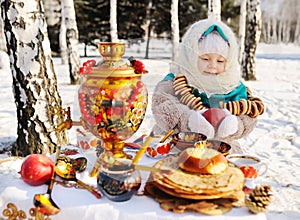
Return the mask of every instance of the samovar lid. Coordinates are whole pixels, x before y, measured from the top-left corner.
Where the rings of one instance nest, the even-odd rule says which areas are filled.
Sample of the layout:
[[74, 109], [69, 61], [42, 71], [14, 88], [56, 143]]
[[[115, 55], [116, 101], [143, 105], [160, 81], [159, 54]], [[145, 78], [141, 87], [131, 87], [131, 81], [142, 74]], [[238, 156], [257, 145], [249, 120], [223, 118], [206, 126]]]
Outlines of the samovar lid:
[[99, 51], [102, 56], [102, 60], [98, 63], [94, 60], [89, 60], [83, 63], [83, 65], [80, 69], [80, 73], [89, 77], [138, 77], [148, 72], [145, 68], [144, 64], [140, 61], [137, 60], [132, 57], [125, 61], [125, 60], [121, 59], [125, 52], [125, 42], [101, 42], [99, 45]]
[[134, 68], [131, 66], [129, 61], [124, 61], [122, 57], [125, 53], [125, 43], [123, 42], [101, 42], [98, 47], [99, 51], [102, 56], [102, 60], [97, 63], [97, 65], [92, 67], [91, 70], [91, 76], [95, 75], [99, 76], [99, 75], [107, 77], [136, 77], [142, 74], [136, 74]]

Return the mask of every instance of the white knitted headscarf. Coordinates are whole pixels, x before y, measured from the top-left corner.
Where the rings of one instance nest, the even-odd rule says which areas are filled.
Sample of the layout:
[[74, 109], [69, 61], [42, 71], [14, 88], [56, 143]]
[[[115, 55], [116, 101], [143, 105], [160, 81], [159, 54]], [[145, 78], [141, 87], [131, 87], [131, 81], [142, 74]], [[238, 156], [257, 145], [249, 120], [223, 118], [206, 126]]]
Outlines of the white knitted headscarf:
[[[195, 86], [201, 92], [205, 92], [209, 97], [213, 94], [226, 94], [230, 92], [238, 86], [242, 80], [238, 60], [238, 45], [233, 31], [225, 24], [223, 22], [212, 19], [204, 19], [206, 20], [201, 20], [193, 24], [187, 31], [183, 37], [180, 47], [180, 53], [177, 61], [171, 64], [171, 70], [175, 75], [180, 74], [184, 74], [187, 78], [189, 84]], [[209, 76], [201, 74], [198, 69], [197, 64], [198, 56], [206, 53], [216, 53], [222, 55], [226, 60], [226, 65], [225, 72], [214, 76]], [[199, 40], [205, 31], [213, 25], [217, 25], [223, 32], [227, 38], [230, 46], [228, 47], [227, 43], [219, 34], [215, 34], [215, 31], [210, 33], [202, 39]]]

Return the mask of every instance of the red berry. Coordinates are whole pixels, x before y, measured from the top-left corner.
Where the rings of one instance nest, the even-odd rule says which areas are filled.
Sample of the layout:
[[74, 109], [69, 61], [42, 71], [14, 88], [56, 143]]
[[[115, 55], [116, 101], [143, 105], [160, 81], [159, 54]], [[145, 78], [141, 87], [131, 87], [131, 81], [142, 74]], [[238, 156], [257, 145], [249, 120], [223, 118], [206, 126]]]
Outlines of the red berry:
[[170, 150], [170, 143], [168, 143], [164, 145], [165, 149], [165, 151], [167, 154]]
[[153, 149], [151, 156], [154, 157], [158, 156], [157, 155], [157, 154], [156, 150]]
[[251, 193], [252, 191], [252, 189], [245, 186], [243, 189], [243, 192], [247, 195]]
[[152, 149], [149, 147], [148, 146], [146, 150], [149, 155], [151, 155], [151, 153]]
[[97, 124], [98, 124], [103, 121], [103, 117], [102, 114], [98, 114], [95, 118], [96, 125]]
[[80, 74], [85, 74], [86, 72], [86, 67], [80, 67]]
[[112, 116], [113, 114], [113, 108], [109, 107], [106, 111], [106, 113], [108, 116]]
[[135, 73], [139, 74], [144, 73], [146, 72], [144, 64], [140, 61], [137, 61], [137, 59], [134, 63], [134, 65]]
[[96, 65], [96, 61], [94, 60], [90, 60], [90, 64], [91, 62], [92, 66], [95, 66]]
[[138, 81], [136, 84], [137, 89], [138, 88], [142, 88], [144, 85], [145, 84], [141, 81]]
[[162, 146], [164, 145], [160, 146], [157, 148], [157, 152], [162, 155], [165, 153], [164, 150], [164, 146]]

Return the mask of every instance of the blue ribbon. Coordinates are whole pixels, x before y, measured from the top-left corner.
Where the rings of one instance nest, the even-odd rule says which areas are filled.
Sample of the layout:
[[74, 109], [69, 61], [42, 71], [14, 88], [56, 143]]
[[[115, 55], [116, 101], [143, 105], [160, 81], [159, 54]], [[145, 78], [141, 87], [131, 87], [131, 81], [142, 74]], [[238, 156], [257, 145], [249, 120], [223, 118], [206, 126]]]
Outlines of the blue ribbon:
[[215, 25], [210, 26], [201, 36], [198, 41], [198, 42], [205, 38], [208, 34], [215, 30], [219, 33], [222, 38], [226, 41], [229, 46], [230, 46], [229, 41], [227, 37], [222, 30], [218, 25], [214, 24]]

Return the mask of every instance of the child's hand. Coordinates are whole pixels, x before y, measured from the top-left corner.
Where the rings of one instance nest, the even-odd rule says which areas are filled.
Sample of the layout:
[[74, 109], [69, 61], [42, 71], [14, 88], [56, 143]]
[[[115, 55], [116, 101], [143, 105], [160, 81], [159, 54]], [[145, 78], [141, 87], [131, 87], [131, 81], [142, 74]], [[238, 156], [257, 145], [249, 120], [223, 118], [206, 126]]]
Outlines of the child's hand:
[[192, 132], [196, 132], [201, 133], [207, 136], [207, 139], [211, 139], [214, 138], [215, 132], [214, 128], [202, 115], [203, 111], [193, 111], [190, 116], [188, 122], [188, 126]]
[[209, 109], [208, 109], [202, 114], [205, 119], [214, 127], [215, 132], [216, 132], [220, 123], [221, 123], [228, 113], [223, 110], [224, 109], [216, 108], [211, 108]]
[[238, 121], [237, 116], [233, 115], [227, 110], [223, 109], [226, 113], [226, 116], [219, 125], [217, 130], [216, 132], [216, 136], [220, 138], [224, 138], [236, 133], [238, 129]]

